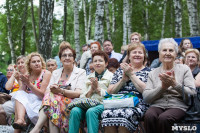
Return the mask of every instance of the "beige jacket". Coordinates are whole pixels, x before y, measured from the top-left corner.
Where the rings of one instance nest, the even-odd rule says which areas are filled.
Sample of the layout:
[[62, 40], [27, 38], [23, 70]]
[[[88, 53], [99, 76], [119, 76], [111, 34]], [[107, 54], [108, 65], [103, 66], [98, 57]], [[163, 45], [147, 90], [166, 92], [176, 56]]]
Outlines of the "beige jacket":
[[80, 64], [80, 68], [84, 69], [86, 65], [88, 59], [91, 58], [92, 54], [91, 56], [91, 51], [89, 50], [85, 52], [84, 52], [81, 57]]
[[[107, 69], [100, 81], [98, 81], [98, 84], [101, 89], [101, 96], [95, 93], [89, 98], [94, 99], [95, 99], [102, 103], [104, 97], [106, 93], [108, 87], [112, 79], [113, 75], [114, 74], [109, 71]], [[83, 92], [80, 97], [86, 97], [86, 95], [91, 88], [91, 83], [90, 78], [95, 77], [95, 72], [91, 73], [91, 74], [87, 76], [87, 78], [85, 82], [85, 86], [83, 87], [82, 88], [82, 92]]]
[[[71, 84], [71, 90], [75, 90], [77, 88], [81, 89], [83, 85], [86, 78], [86, 73], [84, 69], [76, 68], [78, 67], [74, 66], [73, 70], [69, 79], [67, 82], [67, 84]], [[59, 69], [53, 71], [49, 84], [47, 88], [51, 87], [50, 86], [50, 85], [55, 84], [57, 84], [59, 81], [62, 74], [63, 68], [63, 67]]]
[[195, 88], [194, 79], [191, 72], [190, 68], [186, 65], [178, 64], [176, 64], [174, 68], [176, 82], [179, 84], [175, 87], [174, 88], [170, 87], [166, 90], [162, 89], [162, 83], [159, 77], [159, 73], [161, 73], [161, 67], [159, 67], [155, 69], [149, 73], [149, 77], [147, 82], [146, 87], [143, 92], [143, 97], [145, 102], [149, 103], [152, 106], [160, 107], [165, 109], [166, 108], [177, 108], [181, 109], [185, 111], [188, 107], [184, 102], [182, 96], [182, 84], [184, 84], [184, 90], [185, 94], [194, 94], [196, 93], [195, 89], [190, 89], [189, 87]]

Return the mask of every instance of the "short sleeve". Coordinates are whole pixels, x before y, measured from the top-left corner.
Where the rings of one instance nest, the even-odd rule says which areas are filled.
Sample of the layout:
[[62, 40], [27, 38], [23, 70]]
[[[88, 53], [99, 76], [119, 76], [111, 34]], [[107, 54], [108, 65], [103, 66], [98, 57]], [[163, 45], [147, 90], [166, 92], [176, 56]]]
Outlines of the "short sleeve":
[[123, 70], [120, 68], [118, 68], [114, 74], [112, 80], [110, 84], [115, 84], [122, 79], [123, 74]]

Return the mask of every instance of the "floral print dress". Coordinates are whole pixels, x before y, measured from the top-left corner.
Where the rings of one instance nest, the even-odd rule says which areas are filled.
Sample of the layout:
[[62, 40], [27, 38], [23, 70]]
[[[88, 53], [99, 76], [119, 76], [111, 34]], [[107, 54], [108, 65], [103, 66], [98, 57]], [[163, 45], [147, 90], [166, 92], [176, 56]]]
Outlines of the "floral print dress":
[[[61, 132], [68, 132], [69, 126], [69, 120], [70, 110], [68, 109], [68, 105], [71, 101], [71, 99], [66, 97], [62, 95], [56, 94], [51, 93], [53, 92], [49, 92], [47, 93], [46, 93], [43, 99], [42, 106], [43, 104], [45, 114], [48, 116], [51, 121], [52, 122], [58, 127], [59, 127]], [[58, 84], [62, 86], [65, 86], [66, 84], [67, 83], [63, 80], [59, 80]]]

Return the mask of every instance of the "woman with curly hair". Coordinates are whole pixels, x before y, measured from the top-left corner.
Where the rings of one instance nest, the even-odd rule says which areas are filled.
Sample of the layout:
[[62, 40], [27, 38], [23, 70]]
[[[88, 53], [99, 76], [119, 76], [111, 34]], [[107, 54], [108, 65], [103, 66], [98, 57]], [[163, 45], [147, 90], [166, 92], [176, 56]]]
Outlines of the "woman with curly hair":
[[44, 93], [50, 80], [51, 73], [47, 70], [45, 69], [46, 67], [45, 63], [42, 57], [39, 53], [32, 53], [27, 56], [26, 64], [26, 68], [28, 72], [28, 75], [24, 74], [20, 74], [19, 77], [19, 81], [20, 87], [18, 91], [12, 96], [12, 100], [15, 100], [15, 121], [13, 125], [14, 129], [20, 129], [26, 126], [25, 118], [24, 118], [26, 113], [27, 115], [31, 121], [35, 124], [37, 121], [38, 117], [39, 109], [42, 103], [42, 99], [44, 95]]

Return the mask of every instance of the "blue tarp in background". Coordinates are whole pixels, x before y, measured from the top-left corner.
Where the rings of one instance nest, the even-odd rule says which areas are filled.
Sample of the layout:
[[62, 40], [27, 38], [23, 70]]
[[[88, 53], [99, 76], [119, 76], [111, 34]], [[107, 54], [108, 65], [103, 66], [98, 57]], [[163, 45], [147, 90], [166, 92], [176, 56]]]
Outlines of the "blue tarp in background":
[[[148, 51], [158, 51], [158, 46], [159, 40], [154, 40], [150, 41], [144, 41], [142, 42], [145, 46]], [[200, 48], [200, 36], [196, 36], [198, 37], [188, 37], [186, 38], [190, 39], [192, 43], [194, 48]], [[181, 40], [185, 38], [174, 38], [177, 43], [180, 44]]]

